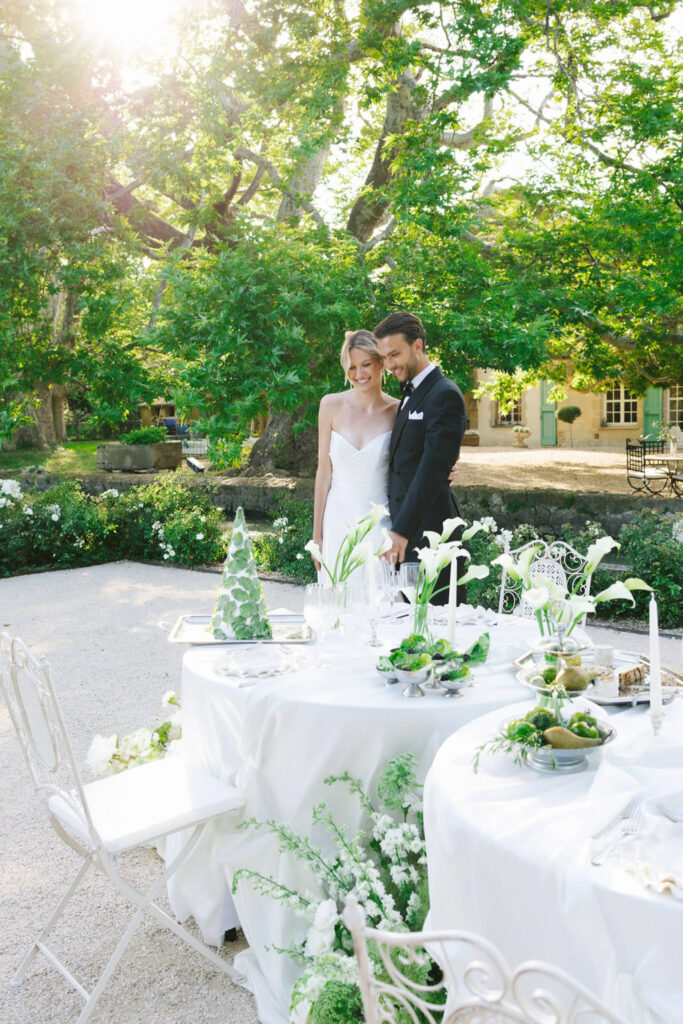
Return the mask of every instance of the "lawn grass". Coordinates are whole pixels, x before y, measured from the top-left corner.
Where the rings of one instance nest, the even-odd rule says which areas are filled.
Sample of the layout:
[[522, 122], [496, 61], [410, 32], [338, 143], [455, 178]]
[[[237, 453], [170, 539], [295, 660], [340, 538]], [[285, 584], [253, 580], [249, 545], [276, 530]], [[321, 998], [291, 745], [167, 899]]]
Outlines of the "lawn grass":
[[97, 471], [96, 454], [99, 441], [78, 441], [74, 442], [65, 442], [62, 446], [46, 451], [39, 451], [31, 449], [24, 449], [16, 451], [0, 451], [0, 472], [13, 472], [25, 466], [39, 466], [47, 472], [80, 475]]

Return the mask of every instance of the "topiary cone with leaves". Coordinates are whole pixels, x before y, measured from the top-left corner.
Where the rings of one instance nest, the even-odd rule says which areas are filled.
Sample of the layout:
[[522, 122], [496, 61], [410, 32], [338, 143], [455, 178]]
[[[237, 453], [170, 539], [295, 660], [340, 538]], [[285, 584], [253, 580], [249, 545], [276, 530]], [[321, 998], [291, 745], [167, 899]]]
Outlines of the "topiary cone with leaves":
[[272, 633], [261, 583], [259, 579], [243, 511], [240, 506], [236, 511], [233, 529], [223, 569], [219, 593], [211, 621], [211, 629], [215, 638], [230, 640], [242, 640], [270, 638]]

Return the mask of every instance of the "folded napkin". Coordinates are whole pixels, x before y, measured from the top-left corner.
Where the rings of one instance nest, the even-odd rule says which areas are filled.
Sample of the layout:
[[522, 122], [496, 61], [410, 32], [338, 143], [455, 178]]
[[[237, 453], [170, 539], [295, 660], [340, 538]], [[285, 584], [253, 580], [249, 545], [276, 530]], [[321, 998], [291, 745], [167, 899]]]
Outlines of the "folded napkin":
[[217, 670], [222, 675], [242, 677], [264, 677], [278, 675], [296, 668], [299, 660], [293, 652], [284, 651], [278, 646], [260, 646], [253, 647], [242, 647], [232, 652], [227, 659], [223, 658], [217, 662]]
[[676, 899], [683, 899], [683, 823], [677, 824], [666, 822], [661, 818], [652, 818], [649, 830], [643, 835], [639, 834], [621, 856], [621, 867], [632, 874], [642, 885], [659, 893], [670, 892]]

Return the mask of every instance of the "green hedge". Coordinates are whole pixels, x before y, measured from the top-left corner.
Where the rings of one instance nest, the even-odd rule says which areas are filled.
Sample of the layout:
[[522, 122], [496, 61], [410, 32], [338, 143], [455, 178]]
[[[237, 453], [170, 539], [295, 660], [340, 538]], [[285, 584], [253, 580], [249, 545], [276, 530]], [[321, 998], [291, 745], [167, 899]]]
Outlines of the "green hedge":
[[0, 575], [7, 576], [37, 569], [60, 568], [98, 563], [119, 559], [165, 560], [191, 566], [218, 563], [225, 555], [225, 538], [222, 534], [219, 511], [204, 492], [187, 488], [168, 477], [158, 477], [151, 483], [120, 494], [113, 488], [96, 497], [87, 496], [76, 482], [62, 483], [43, 492], [22, 492], [16, 481], [0, 481]]

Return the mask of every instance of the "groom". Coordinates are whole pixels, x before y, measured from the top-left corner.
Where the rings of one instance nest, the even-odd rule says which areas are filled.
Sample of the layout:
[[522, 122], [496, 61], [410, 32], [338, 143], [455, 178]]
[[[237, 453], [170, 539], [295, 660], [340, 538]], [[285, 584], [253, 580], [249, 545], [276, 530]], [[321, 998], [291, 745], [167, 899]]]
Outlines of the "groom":
[[[385, 368], [396, 376], [400, 384], [401, 400], [390, 442], [389, 503], [392, 526], [390, 537], [397, 562], [417, 560], [416, 549], [428, 545], [423, 536], [425, 529], [441, 533], [444, 520], [461, 514], [449, 484], [449, 474], [458, 457], [466, 422], [465, 402], [460, 389], [444, 376], [440, 368], [429, 360], [426, 351], [426, 333], [418, 317], [404, 310], [389, 315], [375, 327], [374, 333]], [[448, 603], [447, 588], [433, 598], [436, 605]], [[449, 573], [447, 569], [441, 576], [438, 587], [447, 586]], [[457, 539], [462, 531], [458, 529], [450, 538]], [[464, 593], [458, 593], [459, 601], [464, 600]]]

